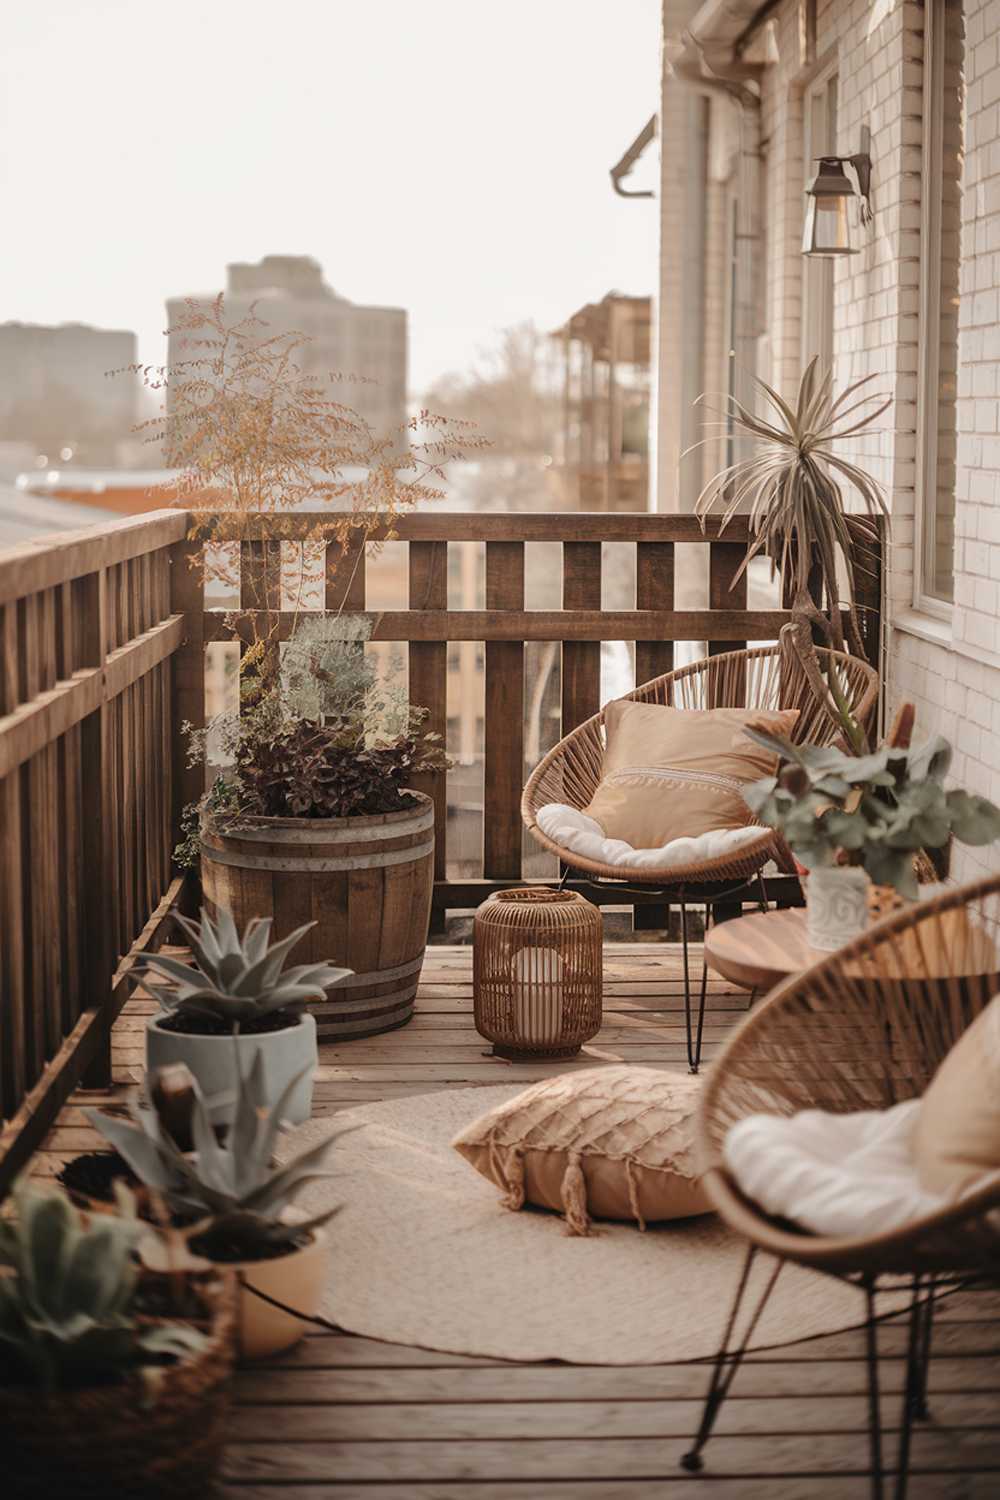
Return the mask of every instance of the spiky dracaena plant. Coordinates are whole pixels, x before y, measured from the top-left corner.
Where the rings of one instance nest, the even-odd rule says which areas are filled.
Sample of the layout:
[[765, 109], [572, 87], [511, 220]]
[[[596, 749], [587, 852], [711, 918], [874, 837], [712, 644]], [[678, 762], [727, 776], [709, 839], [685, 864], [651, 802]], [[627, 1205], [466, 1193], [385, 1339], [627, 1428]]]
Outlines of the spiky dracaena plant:
[[[705, 485], [695, 506], [702, 521], [716, 507], [721, 508], [723, 530], [737, 512], [749, 515], [750, 545], [736, 578], [742, 575], [753, 558], [763, 553], [771, 559], [772, 576], [779, 567], [791, 600], [793, 622], [785, 638], [793, 646], [816, 693], [857, 753], [866, 748], [865, 734], [852, 715], [834, 663], [828, 659], [825, 683], [812, 641], [811, 626], [816, 626], [831, 647], [864, 655], [856, 611], [855, 549], [860, 542], [874, 548], [878, 540], [877, 517], [890, 515], [881, 488], [872, 477], [837, 451], [836, 444], [870, 430], [892, 401], [879, 395], [857, 395], [875, 376], [868, 376], [834, 395], [832, 370], [819, 377], [815, 358], [803, 373], [794, 407], [763, 381], [754, 380], [775, 415], [775, 421], [752, 413], [732, 395], [728, 397], [727, 421], [740, 433], [757, 440], [756, 451], [728, 466]], [[845, 480], [859, 496], [862, 510], [853, 514], [846, 509], [842, 484]], [[843, 567], [847, 585], [847, 636], [845, 642], [838, 564]], [[818, 607], [810, 590], [811, 578], [818, 581], [827, 610]]]
[[[247, 1074], [239, 1073], [236, 1113], [224, 1143], [218, 1142], [197, 1079], [190, 1077], [192, 1155], [184, 1154], [150, 1105], [133, 1105], [131, 1123], [87, 1108], [86, 1116], [126, 1161], [147, 1188], [161, 1195], [172, 1213], [193, 1224], [184, 1232], [210, 1260], [215, 1247], [224, 1248], [228, 1259], [235, 1248], [243, 1259], [252, 1260], [291, 1249], [300, 1237], [328, 1222], [338, 1207], [303, 1222], [284, 1216], [301, 1189], [309, 1182], [333, 1175], [318, 1166], [344, 1129], [287, 1163], [277, 1166], [272, 1157], [288, 1103], [308, 1068], [291, 1080], [273, 1108], [269, 1108], [262, 1051], [258, 1048]], [[156, 1073], [146, 1083], [151, 1095], [156, 1085]]]
[[205, 1336], [183, 1322], [150, 1323], [137, 1320], [133, 1307], [139, 1270], [133, 1253], [147, 1227], [135, 1218], [133, 1200], [121, 1183], [116, 1187], [119, 1215], [102, 1214], [89, 1221], [61, 1193], [19, 1183], [12, 1193], [14, 1216], [0, 1220], [0, 1279], [0, 1368], [48, 1392], [104, 1383], [166, 1356], [183, 1358], [204, 1348]]
[[[272, 918], [251, 918], [241, 938], [231, 914], [221, 909], [216, 923], [203, 911], [200, 925], [181, 916], [175, 918], [192, 945], [193, 964], [162, 954], [151, 954], [139, 970], [144, 986], [156, 997], [164, 1011], [172, 1015], [194, 1014], [216, 1018], [236, 1028], [281, 1010], [295, 1015], [309, 999], [322, 1000], [327, 990], [354, 972], [324, 963], [306, 964], [282, 971], [289, 953], [315, 923], [304, 924], [280, 942], [269, 946]], [[150, 970], [163, 976], [165, 984], [149, 980]]]

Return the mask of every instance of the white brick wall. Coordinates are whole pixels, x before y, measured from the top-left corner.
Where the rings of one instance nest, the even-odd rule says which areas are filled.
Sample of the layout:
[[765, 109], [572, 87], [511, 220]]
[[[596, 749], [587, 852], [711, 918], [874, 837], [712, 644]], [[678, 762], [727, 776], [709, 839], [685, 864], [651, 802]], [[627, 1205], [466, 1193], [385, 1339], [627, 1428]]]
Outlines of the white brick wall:
[[[894, 404], [883, 432], [856, 439], [851, 455], [885, 485], [893, 514], [886, 587], [888, 607], [888, 710], [907, 698], [917, 704], [919, 731], [944, 733], [955, 746], [954, 779], [1000, 802], [1000, 44], [1000, 0], [965, 0], [967, 113], [959, 319], [955, 549], [955, 602], [951, 628], [913, 617], [923, 99], [923, 5], [910, 0], [819, 0], [816, 60], [804, 64], [799, 54], [798, 0], [784, 0], [752, 55], [770, 58], [762, 83], [765, 244], [765, 329], [770, 368], [761, 371], [786, 391], [795, 388], [802, 357], [803, 94], [812, 76], [835, 56], [839, 75], [838, 150], [847, 155], [859, 149], [862, 126], [871, 130], [873, 226], [859, 233], [860, 254], [835, 262], [835, 376], [839, 386], [873, 373]], [[957, 851], [956, 873], [965, 878], [1000, 866], [1000, 849]]]

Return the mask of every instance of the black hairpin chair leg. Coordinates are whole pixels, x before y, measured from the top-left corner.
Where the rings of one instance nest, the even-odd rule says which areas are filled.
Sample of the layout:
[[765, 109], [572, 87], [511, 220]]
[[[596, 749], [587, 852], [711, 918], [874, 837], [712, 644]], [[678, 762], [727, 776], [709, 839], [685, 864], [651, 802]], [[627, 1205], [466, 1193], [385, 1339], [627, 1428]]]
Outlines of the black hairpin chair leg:
[[681, 1458], [681, 1466], [690, 1472], [699, 1472], [704, 1466], [702, 1452], [712, 1433], [717, 1416], [723, 1405], [765, 1308], [773, 1292], [784, 1263], [778, 1259], [760, 1295], [753, 1313], [738, 1344], [732, 1347], [741, 1308], [748, 1290], [751, 1271], [758, 1252], [757, 1247], [751, 1245], [748, 1250], [720, 1348], [713, 1367], [701, 1421], [692, 1448]]

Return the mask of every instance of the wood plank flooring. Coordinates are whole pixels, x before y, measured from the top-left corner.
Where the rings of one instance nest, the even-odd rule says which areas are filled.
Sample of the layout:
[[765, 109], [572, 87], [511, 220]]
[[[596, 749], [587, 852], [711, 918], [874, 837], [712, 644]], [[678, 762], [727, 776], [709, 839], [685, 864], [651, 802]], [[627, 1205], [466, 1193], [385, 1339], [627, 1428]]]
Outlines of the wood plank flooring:
[[[708, 1371], [703, 1363], [628, 1368], [509, 1363], [394, 1346], [343, 1334], [313, 1334], [276, 1363], [239, 1373], [219, 1500], [466, 1500], [642, 1500], [659, 1494], [678, 1500], [866, 1500], [869, 1492], [864, 1353], [860, 1333], [854, 1330], [749, 1357], [720, 1416], [701, 1476], [689, 1476], [677, 1466], [698, 1423]], [[605, 1027], [576, 1062], [525, 1066], [495, 1059], [472, 1025], [471, 950], [436, 946], [428, 952], [416, 1018], [401, 1032], [322, 1050], [316, 1109], [329, 1114], [363, 1101], [525, 1079], [621, 1058], [679, 1071], [686, 1068], [679, 950], [640, 942], [606, 948]], [[946, 1299], [940, 1308], [931, 1379], [931, 1420], [917, 1431], [909, 1500], [997, 1500], [1000, 1495], [1000, 1294], [971, 1293]], [[67, 1157], [96, 1143], [79, 1109], [92, 1095], [71, 1101], [35, 1162], [38, 1174], [53, 1175]], [[142, 1067], [142, 1023], [152, 1004], [137, 998], [126, 1008], [113, 1036], [116, 1092], [123, 1093]], [[895, 1318], [879, 1329], [886, 1425], [897, 1426], [906, 1332]], [[705, 1053], [708, 1062], [747, 1008], [749, 996], [710, 978]]]

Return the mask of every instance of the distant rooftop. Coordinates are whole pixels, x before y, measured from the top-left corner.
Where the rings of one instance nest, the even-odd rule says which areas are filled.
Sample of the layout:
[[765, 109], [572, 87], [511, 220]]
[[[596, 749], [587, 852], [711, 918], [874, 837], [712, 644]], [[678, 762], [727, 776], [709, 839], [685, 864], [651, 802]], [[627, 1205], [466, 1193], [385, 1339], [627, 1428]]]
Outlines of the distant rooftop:
[[52, 325], [14, 320], [8, 320], [0, 324], [0, 334], [9, 330], [25, 331], [43, 335], [57, 335], [65, 333], [84, 333], [102, 335], [113, 335], [121, 337], [135, 337], [132, 330], [120, 328], [108, 329], [77, 321], [70, 321]]
[[116, 512], [70, 501], [64, 501], [29, 493], [10, 485], [0, 483], [0, 550], [36, 538], [121, 519]]
[[321, 264], [312, 256], [278, 255], [266, 255], [257, 263], [234, 262], [227, 266], [229, 294], [260, 294], [279, 293], [303, 298], [345, 301], [324, 281]]
[[104, 470], [54, 468], [46, 470], [30, 470], [19, 473], [15, 481], [17, 490], [34, 494], [63, 492], [101, 494], [118, 489], [140, 489], [167, 484], [179, 478], [180, 471], [172, 469], [130, 469]]

